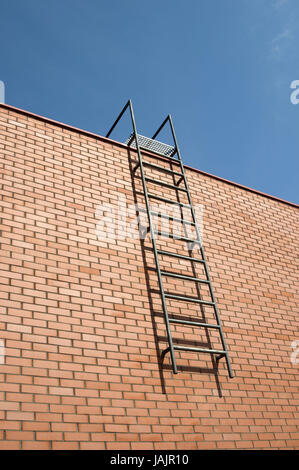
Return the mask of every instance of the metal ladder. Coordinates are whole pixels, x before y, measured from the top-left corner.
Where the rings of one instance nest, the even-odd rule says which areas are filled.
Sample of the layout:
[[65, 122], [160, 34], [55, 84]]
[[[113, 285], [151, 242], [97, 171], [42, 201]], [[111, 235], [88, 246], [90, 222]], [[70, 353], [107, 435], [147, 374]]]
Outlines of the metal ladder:
[[[202, 243], [188, 184], [171, 116], [168, 115], [151, 139], [137, 133], [132, 101], [129, 100], [110, 129], [106, 136], [108, 138], [128, 108], [130, 112], [133, 131], [126, 143], [137, 151], [138, 157], [138, 164], [135, 170], [139, 168], [142, 182], [150, 233], [158, 278], [158, 282], [169, 346], [162, 354], [170, 352], [173, 372], [178, 373], [175, 350], [213, 354], [217, 362], [222, 358], [225, 358], [230, 379], [234, 377], [219, 315]], [[176, 237], [154, 228], [153, 216], [162, 214], [152, 211], [150, 202], [152, 199], [171, 204], [175, 204], [182, 208], [190, 209], [192, 220], [188, 221], [167, 215], [163, 217], [193, 226], [197, 237], [193, 239], [186, 237]], [[171, 323], [218, 330], [223, 349], [216, 349], [182, 346], [174, 344], [171, 329]], [[194, 302], [202, 306], [206, 305], [213, 308], [216, 321], [216, 324], [170, 318], [168, 312], [167, 299], [172, 299], [181, 302]], [[211, 301], [204, 300], [197, 298], [165, 292], [163, 277], [171, 277], [206, 284], [209, 290]], [[205, 279], [162, 270], [160, 266], [160, 256], [172, 257], [189, 261], [193, 263], [201, 263], [205, 273]], [[166, 251], [157, 248], [156, 235], [165, 235], [188, 243], [199, 245], [201, 258]], [[146, 183], [154, 183], [173, 190], [186, 193], [188, 204], [163, 197], [148, 191]], [[178, 164], [180, 171], [178, 171], [145, 161], [142, 157], [142, 150], [155, 154], [171, 162]], [[147, 177], [144, 170], [146, 166], [159, 171], [170, 174], [179, 178], [174, 185], [166, 182]], [[174, 143], [173, 147], [155, 140], [157, 136], [167, 123], [169, 124]]]

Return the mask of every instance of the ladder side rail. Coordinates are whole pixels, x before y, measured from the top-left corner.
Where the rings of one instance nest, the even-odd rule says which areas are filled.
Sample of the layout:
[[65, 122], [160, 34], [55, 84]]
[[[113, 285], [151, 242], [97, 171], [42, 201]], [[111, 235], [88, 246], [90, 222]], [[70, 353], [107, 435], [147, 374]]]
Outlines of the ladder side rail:
[[198, 226], [196, 219], [193, 205], [190, 192], [182, 159], [176, 136], [172, 119], [170, 114], [168, 118], [171, 129], [171, 132], [173, 137], [178, 158], [183, 176], [185, 186], [187, 190], [187, 195], [193, 220], [195, 227], [197, 238], [200, 242], [200, 249], [202, 257], [205, 262], [204, 264], [204, 268], [207, 279], [209, 282], [209, 288], [212, 301], [217, 322], [220, 328], [220, 336], [223, 349], [225, 352], [225, 356], [227, 367], [229, 374], [230, 378], [233, 378], [233, 374], [225, 340], [221, 322], [219, 313], [216, 302], [208, 268], [207, 266], [206, 259]]
[[155, 235], [153, 228], [150, 206], [147, 190], [142, 157], [138, 141], [138, 136], [134, 114], [133, 108], [131, 100], [129, 100], [129, 106], [135, 139], [137, 152], [139, 161], [139, 165], [141, 176], [145, 200], [150, 230], [150, 234], [152, 241], [154, 256], [156, 264], [162, 304], [169, 346], [172, 364], [173, 368], [173, 373], [178, 374], [175, 356], [174, 348], [170, 326], [163, 283], [160, 266], [158, 255], [156, 242]]

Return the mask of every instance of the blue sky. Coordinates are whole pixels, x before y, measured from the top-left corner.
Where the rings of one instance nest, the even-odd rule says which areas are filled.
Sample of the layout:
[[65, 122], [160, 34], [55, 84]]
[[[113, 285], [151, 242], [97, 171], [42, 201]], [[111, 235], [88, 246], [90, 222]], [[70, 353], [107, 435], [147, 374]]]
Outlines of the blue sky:
[[[299, 106], [291, 103], [291, 82], [299, 79], [299, 0], [41, 0], [1, 0], [0, 35], [1, 42], [0, 79], [6, 84], [6, 103], [94, 132], [104, 135], [127, 100], [132, 98], [139, 132], [150, 136], [167, 114], [172, 114], [184, 162], [202, 170], [293, 202], [299, 202]], [[126, 137], [123, 125], [112, 138], [122, 140]]]

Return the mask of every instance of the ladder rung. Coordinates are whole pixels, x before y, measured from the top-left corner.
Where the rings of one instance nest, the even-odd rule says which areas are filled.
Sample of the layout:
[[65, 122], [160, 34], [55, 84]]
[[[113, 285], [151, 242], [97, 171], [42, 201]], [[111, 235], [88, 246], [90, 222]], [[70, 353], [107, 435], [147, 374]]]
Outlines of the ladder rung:
[[210, 283], [208, 280], [204, 280], [194, 277], [186, 275], [179, 274], [161, 270], [162, 271], [160, 271], [162, 275], [187, 280], [193, 281], [201, 283], [209, 284]]
[[207, 301], [191, 297], [186, 296], [182, 296], [175, 294], [164, 293], [165, 297], [175, 299], [180, 301], [184, 301], [193, 302], [205, 305], [215, 306], [215, 303], [210, 301]]
[[155, 169], [166, 172], [172, 174], [174, 174], [178, 176], [183, 177], [183, 174], [180, 172], [178, 172], [168, 168], [166, 168], [162, 166], [151, 163], [152, 162], [143, 161], [143, 165], [146, 165], [154, 169]]
[[169, 322], [189, 325], [201, 327], [213, 328], [220, 329], [220, 327], [219, 325], [203, 323], [199, 322], [195, 322], [186, 320], [182, 320], [169, 318]]
[[145, 177], [145, 180], [148, 182], [161, 185], [167, 187], [171, 189], [180, 190], [178, 191], [188, 192], [187, 189], [183, 188], [180, 187], [172, 184], [154, 179], [153, 178]]
[[151, 214], [170, 220], [179, 222], [183, 224], [188, 224], [194, 226], [195, 226], [195, 223], [191, 221], [184, 220], [184, 219], [171, 216], [166, 215], [159, 212], [153, 211], [151, 211]]
[[192, 351], [196, 352], [209, 353], [215, 354], [226, 355], [227, 353], [226, 351], [222, 350], [207, 349], [201, 348], [184, 346], [180, 346], [174, 345], [173, 348], [179, 350]]
[[167, 256], [169, 256], [181, 259], [185, 259], [185, 260], [197, 262], [205, 264], [206, 262], [205, 260], [188, 256], [178, 254], [170, 252], [163, 250], [157, 250], [158, 253]]
[[165, 198], [162, 197], [151, 193], [148, 193], [148, 197], [159, 200], [165, 202], [178, 205], [182, 207], [191, 208], [191, 205], [182, 203], [177, 201], [175, 201]]
[[176, 240], [183, 241], [190, 243], [193, 243], [200, 244], [200, 241], [198, 240], [192, 239], [185, 237], [179, 237], [174, 234], [158, 230], [154, 230], [155, 233], [159, 235], [171, 238]]

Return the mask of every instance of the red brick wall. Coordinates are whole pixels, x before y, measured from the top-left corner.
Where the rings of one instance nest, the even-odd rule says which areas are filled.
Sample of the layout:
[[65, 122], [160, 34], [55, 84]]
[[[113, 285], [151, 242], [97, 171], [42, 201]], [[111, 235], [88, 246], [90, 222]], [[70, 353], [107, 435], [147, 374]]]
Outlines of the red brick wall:
[[[298, 339], [298, 278], [294, 261], [298, 247], [298, 209], [291, 205], [246, 190], [192, 170], [186, 170], [194, 204], [203, 204], [204, 244], [235, 378], [229, 379], [223, 358], [217, 369], [210, 356], [186, 352], [176, 354], [179, 372], [176, 376], [172, 372], [168, 353], [161, 361], [161, 353], [166, 346], [162, 313], [150, 242], [129, 238], [113, 241], [99, 240], [95, 233], [97, 205], [105, 203], [116, 204], [120, 195], [125, 196], [128, 203], [141, 202], [139, 172], [133, 179], [129, 168], [136, 155], [129, 156], [125, 148], [103, 139], [40, 119], [2, 106], [0, 110], [0, 138], [2, 183], [0, 340], [5, 347], [5, 355], [0, 366], [0, 449], [208, 449], [299, 448], [298, 431], [298, 365], [291, 362], [292, 342]], [[187, 344], [218, 344], [214, 333], [207, 337], [204, 329], [174, 328], [174, 337], [182, 339]], [[169, 303], [171, 313], [202, 318], [197, 307]], [[189, 281], [182, 284], [169, 279], [168, 288], [180, 292], [196, 293]], [[187, 273], [187, 264], [168, 258], [163, 266]], [[163, 239], [163, 246], [170, 245], [172, 241]], [[167, 188], [163, 194], [172, 197]], [[176, 241], [176, 249], [184, 247]], [[206, 319], [212, 314], [206, 309]]]

